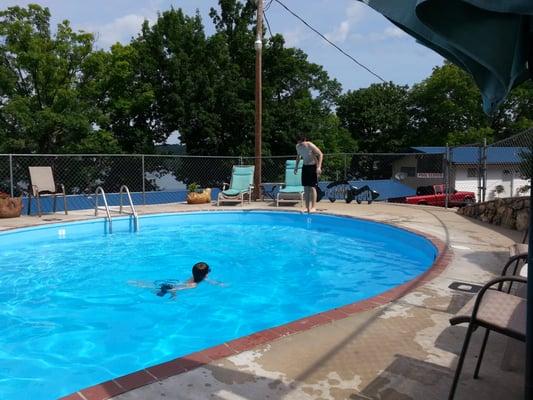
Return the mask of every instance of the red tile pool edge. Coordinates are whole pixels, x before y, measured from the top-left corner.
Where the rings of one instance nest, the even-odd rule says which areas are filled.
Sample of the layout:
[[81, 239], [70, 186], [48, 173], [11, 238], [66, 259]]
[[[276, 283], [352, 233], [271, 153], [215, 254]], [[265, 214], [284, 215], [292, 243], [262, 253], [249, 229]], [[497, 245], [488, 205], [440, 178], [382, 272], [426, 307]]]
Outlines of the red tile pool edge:
[[447, 267], [453, 256], [450, 248], [442, 241], [434, 236], [412, 229], [401, 227], [403, 229], [424, 237], [430, 240], [437, 247], [438, 255], [432, 266], [425, 272], [419, 276], [403, 284], [371, 298], [323, 312], [276, 327], [257, 332], [228, 342], [160, 364], [87, 388], [61, 398], [60, 400], [106, 400], [118, 395], [148, 384], [163, 380], [169, 377], [183, 373], [210, 363], [217, 360], [251, 349], [288, 335], [303, 331], [341, 319], [357, 313], [369, 310], [393, 301], [405, 295], [417, 287], [430, 281], [436, 277]]

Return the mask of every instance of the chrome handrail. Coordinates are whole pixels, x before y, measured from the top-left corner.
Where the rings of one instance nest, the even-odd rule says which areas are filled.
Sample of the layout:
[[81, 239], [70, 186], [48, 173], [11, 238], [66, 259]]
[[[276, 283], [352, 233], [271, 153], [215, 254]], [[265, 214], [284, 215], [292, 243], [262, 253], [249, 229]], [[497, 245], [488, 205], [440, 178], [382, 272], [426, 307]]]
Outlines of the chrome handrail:
[[138, 224], [138, 216], [136, 211], [134, 207], [130, 192], [127, 186], [123, 184], [120, 188], [119, 193], [119, 202], [120, 206], [119, 210], [119, 214], [122, 214], [123, 210], [123, 205], [122, 196], [125, 191], [126, 193], [131, 211], [130, 215], [132, 215], [134, 220], [134, 231], [137, 232], [139, 227]]
[[98, 186], [95, 192], [95, 216], [99, 215], [98, 214], [98, 210], [100, 209], [98, 206], [98, 194], [101, 193], [103, 198], [104, 204], [104, 209], [106, 212], [107, 217], [109, 222], [109, 233], [112, 233], [112, 220], [110, 212], [108, 205], [106, 196], [105, 192], [101, 186]]

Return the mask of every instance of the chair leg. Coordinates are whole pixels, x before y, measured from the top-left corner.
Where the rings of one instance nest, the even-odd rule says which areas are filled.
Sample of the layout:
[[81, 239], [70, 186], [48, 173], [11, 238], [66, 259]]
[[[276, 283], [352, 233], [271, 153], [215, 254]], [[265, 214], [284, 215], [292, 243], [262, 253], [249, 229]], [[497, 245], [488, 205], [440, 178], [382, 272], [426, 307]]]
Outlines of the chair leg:
[[448, 400], [453, 400], [457, 386], [458, 382], [462, 369], [470, 340], [472, 334], [474, 329], [474, 326], [471, 322], [468, 327], [464, 343], [461, 352], [456, 369], [452, 384], [448, 398]]
[[37, 193], [36, 199], [38, 214], [39, 217], [43, 216], [42, 215], [40, 199], [40, 195], [41, 194]]
[[483, 357], [488, 338], [490, 331], [491, 330], [487, 329], [486, 330], [482, 344], [478, 358], [474, 374], [474, 379], [478, 379], [479, 375], [479, 372]]
[[66, 216], [67, 214], [68, 216], [67, 201], [65, 193], [63, 193], [64, 210]]

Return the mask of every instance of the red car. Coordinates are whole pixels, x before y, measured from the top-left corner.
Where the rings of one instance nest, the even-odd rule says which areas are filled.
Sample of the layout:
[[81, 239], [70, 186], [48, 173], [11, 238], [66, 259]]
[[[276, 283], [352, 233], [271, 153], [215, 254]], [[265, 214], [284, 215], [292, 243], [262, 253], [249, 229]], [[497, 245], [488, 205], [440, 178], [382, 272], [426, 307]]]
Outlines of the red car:
[[[417, 188], [417, 195], [406, 197], [404, 203], [410, 204], [429, 205], [445, 207], [446, 198], [446, 189], [445, 185], [435, 185], [431, 186], [424, 186]], [[467, 204], [475, 203], [475, 193], [471, 192], [453, 190], [450, 193], [448, 201], [448, 206], [452, 207], [455, 206], [463, 206]]]

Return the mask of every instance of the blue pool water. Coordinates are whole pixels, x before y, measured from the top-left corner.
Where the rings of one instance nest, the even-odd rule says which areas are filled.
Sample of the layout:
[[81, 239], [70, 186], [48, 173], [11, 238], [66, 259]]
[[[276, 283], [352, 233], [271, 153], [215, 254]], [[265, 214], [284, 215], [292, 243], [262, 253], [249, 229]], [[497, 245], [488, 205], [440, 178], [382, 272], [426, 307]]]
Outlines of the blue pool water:
[[[112, 235], [106, 234], [102, 220], [25, 229], [0, 234], [0, 399], [53, 399], [91, 385], [264, 329], [373, 296], [419, 275], [433, 263], [437, 251], [428, 240], [414, 234], [385, 225], [353, 219], [321, 215], [263, 212], [208, 212], [149, 216], [140, 219], [140, 233], [131, 233], [129, 219], [114, 219]], [[190, 277], [191, 265], [198, 261], [206, 261], [213, 268], [209, 278], [226, 283], [225, 287], [202, 283], [197, 289], [178, 292], [176, 299], [156, 296], [152, 290], [127, 284], [131, 280], [151, 282], [164, 279], [186, 280]]]

